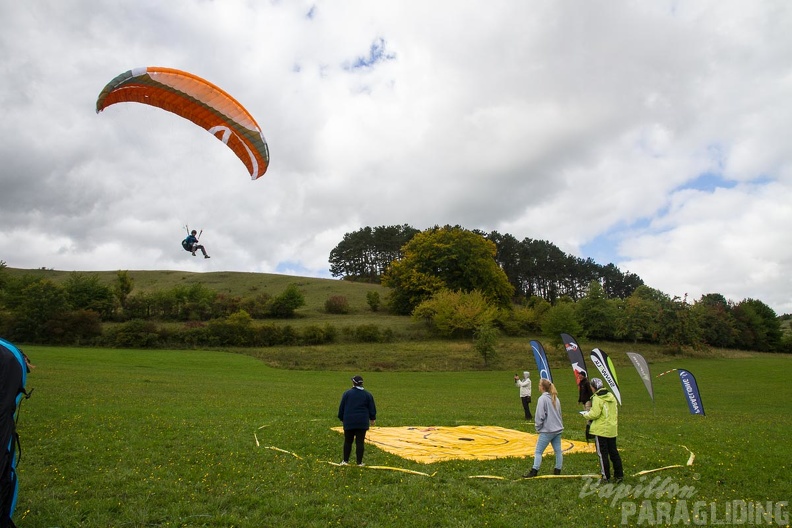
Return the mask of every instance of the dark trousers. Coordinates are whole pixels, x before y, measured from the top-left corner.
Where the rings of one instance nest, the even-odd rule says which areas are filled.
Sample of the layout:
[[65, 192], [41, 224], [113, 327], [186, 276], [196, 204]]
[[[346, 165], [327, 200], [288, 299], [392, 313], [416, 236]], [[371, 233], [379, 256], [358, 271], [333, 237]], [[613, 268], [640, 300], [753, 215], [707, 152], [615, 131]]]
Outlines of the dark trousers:
[[345, 429], [344, 431], [343, 460], [348, 463], [351, 453], [353, 441], [355, 442], [356, 448], [356, 460], [357, 464], [361, 464], [363, 459], [365, 443], [366, 429]]
[[609, 480], [611, 475], [610, 468], [611, 461], [613, 465], [614, 478], [618, 479], [623, 478], [623, 469], [622, 462], [617, 447], [617, 437], [610, 438], [600, 436], [596, 436], [596, 451], [600, 462], [601, 472], [604, 478]]
[[521, 399], [525, 414], [525, 419], [527, 420], [531, 420], [532, 418], [532, 414], [529, 407], [530, 407], [531, 397], [529, 396], [523, 396], [525, 397], [521, 397]]
[[192, 252], [194, 255], [196, 251], [200, 250], [203, 254], [205, 257], [207, 254], [204, 247], [205, 246], [195, 243], [197, 244], [193, 244], [192, 248]]

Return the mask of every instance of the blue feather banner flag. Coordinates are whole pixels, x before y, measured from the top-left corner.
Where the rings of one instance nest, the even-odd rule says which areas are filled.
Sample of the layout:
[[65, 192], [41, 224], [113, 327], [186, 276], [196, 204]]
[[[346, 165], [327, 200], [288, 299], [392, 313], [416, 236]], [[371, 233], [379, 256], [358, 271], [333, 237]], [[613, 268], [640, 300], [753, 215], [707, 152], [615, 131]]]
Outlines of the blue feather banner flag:
[[547, 379], [552, 382], [553, 381], [551, 372], [544, 348], [540, 342], [535, 340], [530, 341], [539, 374], [540, 379]]
[[672, 372], [678, 372], [684, 394], [691, 414], [701, 415], [705, 415], [704, 409], [699, 390], [696, 380], [692, 373], [684, 369], [671, 369], [658, 375], [658, 378], [663, 376]]
[[705, 415], [704, 409], [699, 390], [696, 380], [692, 373], [684, 369], [678, 369], [680, 378], [685, 396], [686, 397], [690, 413], [695, 414]]

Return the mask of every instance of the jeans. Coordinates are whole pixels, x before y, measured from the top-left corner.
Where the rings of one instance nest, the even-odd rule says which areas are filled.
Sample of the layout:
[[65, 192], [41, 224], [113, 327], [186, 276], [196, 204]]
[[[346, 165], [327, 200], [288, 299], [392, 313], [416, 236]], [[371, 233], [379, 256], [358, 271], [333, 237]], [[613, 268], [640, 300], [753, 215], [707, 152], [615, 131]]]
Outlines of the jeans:
[[562, 469], [563, 457], [561, 442], [561, 432], [555, 433], [539, 433], [539, 436], [537, 440], [534, 458], [533, 469], [539, 470], [542, 459], [542, 455], [548, 444], [552, 445], [555, 455], [555, 469]]

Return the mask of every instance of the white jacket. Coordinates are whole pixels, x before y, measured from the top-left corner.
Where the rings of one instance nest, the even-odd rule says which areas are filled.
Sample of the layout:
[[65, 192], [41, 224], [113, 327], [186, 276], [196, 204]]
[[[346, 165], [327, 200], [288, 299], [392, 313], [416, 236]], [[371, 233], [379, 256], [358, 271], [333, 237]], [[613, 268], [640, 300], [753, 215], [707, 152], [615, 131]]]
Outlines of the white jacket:
[[515, 383], [519, 388], [520, 397], [531, 396], [532, 385], [529, 376], [529, 371], [523, 372], [524, 379], [515, 380]]

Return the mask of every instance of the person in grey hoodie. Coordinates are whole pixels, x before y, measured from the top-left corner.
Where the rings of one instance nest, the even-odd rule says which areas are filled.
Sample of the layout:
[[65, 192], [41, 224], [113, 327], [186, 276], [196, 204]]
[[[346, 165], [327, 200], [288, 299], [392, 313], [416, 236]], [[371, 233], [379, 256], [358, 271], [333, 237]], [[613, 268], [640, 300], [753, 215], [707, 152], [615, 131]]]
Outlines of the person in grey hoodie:
[[537, 476], [541, 463], [543, 453], [548, 444], [552, 445], [555, 455], [555, 463], [554, 474], [560, 476], [563, 462], [563, 456], [561, 444], [561, 434], [564, 428], [561, 412], [561, 404], [555, 386], [548, 379], [540, 379], [539, 386], [541, 394], [537, 401], [535, 413], [535, 428], [539, 436], [537, 440], [532, 469], [522, 478], [531, 478]]

